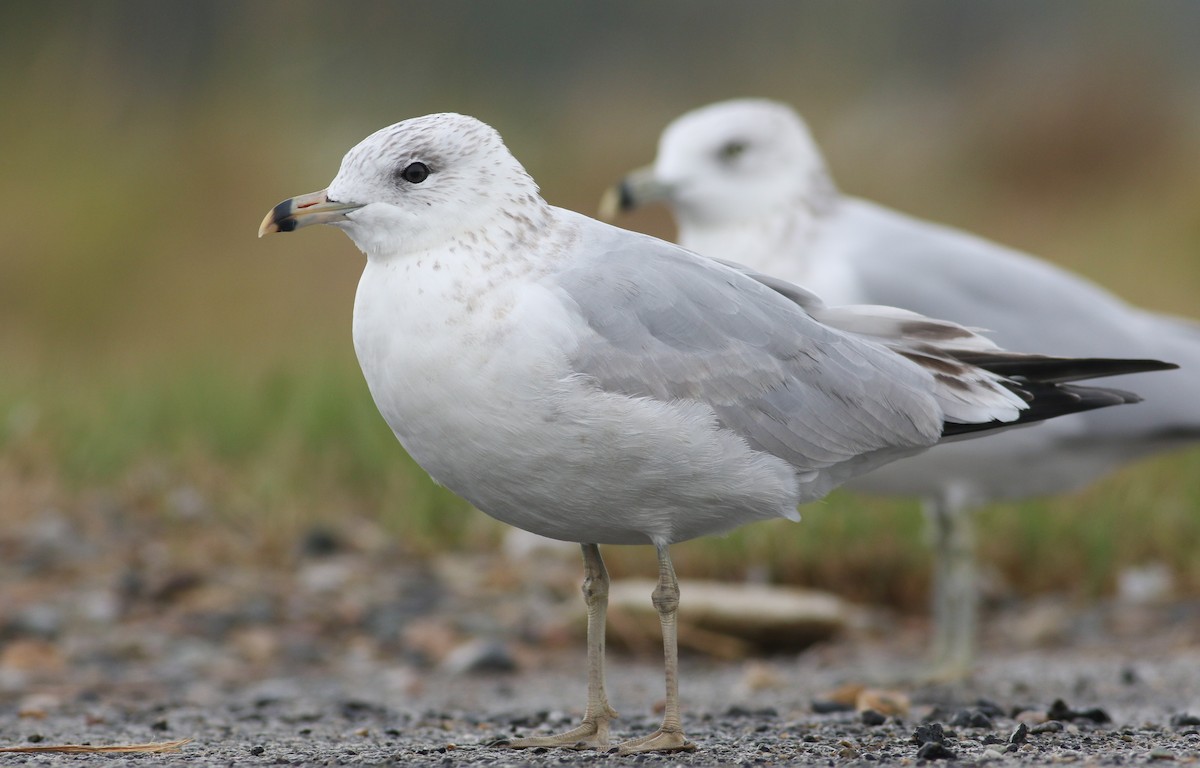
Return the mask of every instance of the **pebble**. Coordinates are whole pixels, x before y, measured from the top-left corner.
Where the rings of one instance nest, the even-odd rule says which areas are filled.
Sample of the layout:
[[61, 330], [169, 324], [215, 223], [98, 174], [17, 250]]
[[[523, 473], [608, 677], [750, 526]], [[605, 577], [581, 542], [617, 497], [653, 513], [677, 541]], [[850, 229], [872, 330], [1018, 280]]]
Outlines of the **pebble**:
[[936, 760], [947, 759], [952, 760], [957, 759], [957, 754], [948, 748], [942, 742], [931, 742], [924, 743], [917, 751], [917, 758], [920, 760]]
[[929, 743], [943, 743], [946, 737], [943, 726], [939, 723], [932, 723], [923, 725], [917, 726], [912, 735], [911, 740], [914, 744], [923, 745]]

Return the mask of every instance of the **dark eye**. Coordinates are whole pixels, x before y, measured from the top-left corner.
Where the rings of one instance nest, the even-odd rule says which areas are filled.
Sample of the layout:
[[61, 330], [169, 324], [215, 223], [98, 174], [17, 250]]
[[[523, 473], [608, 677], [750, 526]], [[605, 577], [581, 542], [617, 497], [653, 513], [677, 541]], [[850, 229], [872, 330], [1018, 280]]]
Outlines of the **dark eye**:
[[423, 163], [418, 161], [410, 164], [403, 169], [398, 175], [407, 182], [415, 184], [423, 182], [430, 175], [430, 169]]
[[734, 159], [744, 153], [747, 148], [746, 143], [741, 141], [731, 141], [722, 145], [718, 151], [719, 157], [723, 160], [729, 161]]

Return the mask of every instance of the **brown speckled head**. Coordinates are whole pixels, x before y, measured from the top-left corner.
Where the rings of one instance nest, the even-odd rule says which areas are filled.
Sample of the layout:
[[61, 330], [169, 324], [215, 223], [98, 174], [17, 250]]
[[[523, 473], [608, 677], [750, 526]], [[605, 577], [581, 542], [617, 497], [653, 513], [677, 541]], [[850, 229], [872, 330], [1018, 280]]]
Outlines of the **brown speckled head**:
[[[327, 223], [344, 229], [362, 250], [372, 257], [391, 257], [434, 246], [456, 238], [468, 237], [494, 220], [537, 219], [546, 208], [535, 182], [507, 149], [497, 131], [476, 119], [462, 114], [443, 113], [406, 120], [375, 132], [347, 152], [338, 172], [326, 191], [298, 199], [311, 206], [313, 223]], [[278, 229], [285, 229], [282, 216], [276, 216]]]

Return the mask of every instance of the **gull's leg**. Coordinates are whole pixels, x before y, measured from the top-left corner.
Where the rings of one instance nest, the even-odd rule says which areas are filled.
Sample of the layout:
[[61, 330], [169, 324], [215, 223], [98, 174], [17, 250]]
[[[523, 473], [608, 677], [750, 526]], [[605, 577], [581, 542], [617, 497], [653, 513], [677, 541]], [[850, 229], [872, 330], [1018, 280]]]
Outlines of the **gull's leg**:
[[679, 588], [666, 543], [657, 546], [659, 569], [659, 582], [652, 595], [653, 604], [659, 613], [664, 643], [666, 692], [664, 718], [661, 726], [656, 732], [644, 737], [624, 742], [619, 745], [620, 754], [651, 752], [693, 751], [697, 746], [683, 735], [681, 724], [678, 691], [677, 611], [679, 603]]
[[933, 602], [934, 636], [932, 646], [932, 673], [935, 678], [946, 681], [960, 680], [969, 674], [976, 641], [979, 601], [975, 556], [975, 543], [973, 511], [965, 500], [952, 493], [948, 493], [926, 503], [926, 510], [934, 539]]
[[608, 704], [604, 683], [605, 627], [609, 588], [609, 577], [596, 544], [582, 544], [585, 576], [582, 589], [587, 610], [587, 655], [588, 699], [582, 723], [577, 727], [565, 733], [549, 736], [498, 740], [491, 745], [515, 748], [546, 747], [564, 747], [577, 749], [606, 748], [609, 743], [609, 722], [618, 715]]

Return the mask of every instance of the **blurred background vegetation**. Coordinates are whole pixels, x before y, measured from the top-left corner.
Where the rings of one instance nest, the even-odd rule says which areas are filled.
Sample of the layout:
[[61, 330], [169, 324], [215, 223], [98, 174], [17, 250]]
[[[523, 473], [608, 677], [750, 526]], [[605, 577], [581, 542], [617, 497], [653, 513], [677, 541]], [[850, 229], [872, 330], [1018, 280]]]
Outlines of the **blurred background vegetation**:
[[[437, 110], [470, 113], [497, 127], [555, 204], [592, 214], [603, 190], [627, 170], [650, 161], [660, 128], [683, 111], [718, 99], [754, 95], [789, 101], [806, 115], [842, 189], [915, 214], [952, 224], [1052, 259], [1149, 308], [1200, 317], [1200, 5], [1190, 1], [866, 0], [859, 2], [466, 2], [5, 2], [0, 11], [0, 528], [21, 525], [53, 510], [85, 529], [99, 501], [130, 511], [159, 537], [199, 499], [222, 532], [216, 552], [180, 544], [180, 557], [211, 563], [242, 556], [283, 558], [307, 531], [376, 520], [410, 552], [495, 547], [503, 529], [433, 484], [406, 458], [370, 402], [350, 345], [350, 309], [362, 258], [342, 234], [329, 228], [286, 240], [256, 240], [258, 221], [278, 199], [325, 187], [346, 148], [384, 124]], [[984, 557], [1018, 595], [1060, 589], [1084, 598], [1110, 592], [1121, 567], [1165, 562], [1183, 595], [1200, 593], [1200, 452], [1139, 464], [1076, 496], [988, 510], [981, 520]], [[675, 554], [681, 575], [763, 576], [918, 609], [923, 605], [929, 565], [916, 504], [839, 495], [805, 510], [805, 525], [757, 525], [726, 539], [689, 543]], [[674, 234], [665, 212], [650, 210], [622, 223], [666, 237]], [[609, 556], [617, 573], [651, 572], [653, 558], [637, 550]]]

